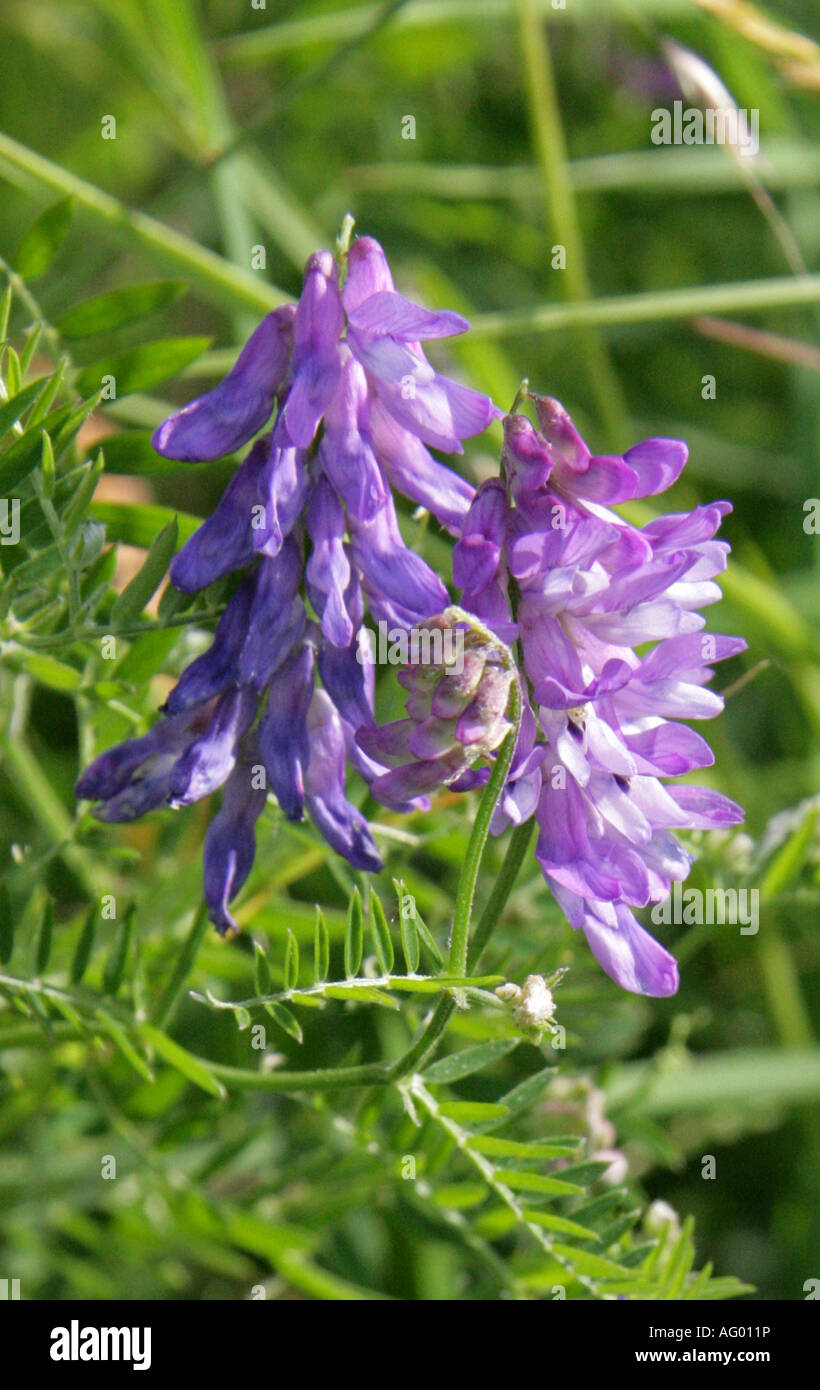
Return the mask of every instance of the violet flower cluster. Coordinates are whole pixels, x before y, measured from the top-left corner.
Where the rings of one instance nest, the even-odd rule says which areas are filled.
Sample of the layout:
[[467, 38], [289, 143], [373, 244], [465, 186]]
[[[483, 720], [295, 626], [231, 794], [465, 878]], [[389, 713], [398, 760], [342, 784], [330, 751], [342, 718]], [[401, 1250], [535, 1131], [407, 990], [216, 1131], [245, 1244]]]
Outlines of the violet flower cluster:
[[699, 609], [721, 598], [715, 578], [725, 567], [729, 546], [713, 538], [730, 505], [720, 501], [680, 514], [660, 516], [640, 529], [627, 523], [607, 505], [663, 492], [677, 479], [688, 455], [683, 442], [664, 438], [647, 439], [620, 456], [592, 456], [559, 402], [533, 396], [539, 429], [520, 413], [506, 417], [501, 479], [491, 479], [477, 491], [454, 551], [454, 580], [462, 591], [461, 602], [508, 642], [519, 641], [529, 694], [509, 778], [495, 815], [494, 831], [537, 817], [537, 857], [547, 882], [572, 926], [583, 929], [593, 953], [607, 973], [627, 990], [654, 996], [672, 995], [679, 985], [676, 961], [639, 923], [631, 909], [666, 899], [673, 881], [685, 879], [692, 860], [671, 831], [731, 826], [744, 818], [740, 806], [712, 789], [663, 781], [711, 765], [714, 755], [701, 735], [677, 720], [711, 718], [724, 707], [720, 696], [704, 688], [715, 662], [735, 655], [747, 646], [741, 638], [706, 634]]
[[357, 658], [365, 604], [374, 618], [405, 630], [447, 607], [448, 593], [440, 578], [401, 539], [391, 488], [433, 511], [444, 526], [456, 533], [474, 496], [471, 486], [433, 458], [428, 448], [461, 453], [463, 439], [480, 433], [499, 412], [488, 398], [433, 371], [420, 342], [461, 333], [470, 326], [459, 314], [421, 309], [396, 292], [384, 253], [374, 239], [357, 238], [339, 267], [331, 252], [319, 251], [307, 264], [301, 298], [268, 315], [246, 343], [233, 369], [221, 384], [166, 420], [154, 434], [154, 447], [166, 457], [189, 461], [214, 460], [240, 449], [273, 419], [272, 427], [254, 443], [211, 516], [173, 558], [170, 579], [179, 590], [193, 594], [229, 574], [240, 575], [207, 651], [186, 668], [149, 733], [103, 752], [78, 779], [77, 795], [96, 801], [95, 816], [104, 821], [128, 821], [164, 804], [183, 807], [223, 787], [221, 807], [209, 827], [204, 848], [204, 890], [210, 914], [220, 933], [236, 927], [228, 907], [254, 863], [256, 823], [271, 789], [287, 819], [299, 820], [306, 810], [331, 847], [359, 869], [377, 871], [382, 863], [367, 822], [345, 793], [348, 760], [369, 784], [389, 770], [355, 743], [354, 730], [373, 724], [373, 665]]
[[[100, 755], [76, 784], [101, 820], [128, 821], [164, 804], [184, 806], [222, 787], [222, 803], [207, 832], [204, 853], [205, 898], [220, 932], [236, 927], [229, 906], [254, 863], [256, 823], [271, 790], [288, 820], [308, 815], [332, 848], [360, 870], [382, 867], [369, 825], [345, 793], [349, 763], [383, 804], [407, 811], [440, 785], [464, 792], [487, 782], [490, 764], [510, 731], [508, 704], [513, 680], [525, 696], [513, 762], [492, 823], [495, 834], [536, 817], [538, 862], [557, 901], [610, 976], [628, 990], [664, 997], [678, 989], [676, 960], [641, 926], [632, 910], [664, 900], [692, 862], [671, 831], [730, 826], [743, 819], [738, 805], [709, 788], [667, 782], [714, 761], [705, 739], [680, 721], [710, 718], [722, 709], [721, 697], [705, 689], [714, 664], [745, 649], [742, 639], [705, 633], [701, 608], [717, 600], [729, 546], [713, 538], [730, 504], [720, 501], [634, 527], [610, 505], [663, 492], [675, 482], [686, 460], [686, 445], [666, 437], [646, 440], [619, 456], [592, 456], [559, 402], [532, 395], [539, 428], [519, 413], [505, 417], [501, 475], [474, 488], [432, 457], [429, 448], [455, 453], [501, 413], [489, 399], [434, 372], [420, 342], [463, 332], [469, 325], [456, 313], [425, 311], [396, 293], [384, 254], [372, 238], [359, 238], [338, 264], [326, 250], [309, 259], [301, 300], [267, 315], [222, 383], [169, 418], [154, 435], [155, 447], [168, 458], [205, 461], [233, 453], [260, 433], [211, 516], [172, 560], [171, 580], [189, 594], [231, 574], [238, 578], [208, 649], [185, 669], [153, 729]], [[465, 639], [458, 664], [451, 656], [409, 666], [398, 675], [407, 692], [406, 717], [377, 728], [373, 710], [374, 671], [360, 643], [365, 611], [394, 630]], [[462, 607], [453, 610], [444, 583], [401, 538], [391, 489], [426, 507], [455, 538], [453, 579]]]

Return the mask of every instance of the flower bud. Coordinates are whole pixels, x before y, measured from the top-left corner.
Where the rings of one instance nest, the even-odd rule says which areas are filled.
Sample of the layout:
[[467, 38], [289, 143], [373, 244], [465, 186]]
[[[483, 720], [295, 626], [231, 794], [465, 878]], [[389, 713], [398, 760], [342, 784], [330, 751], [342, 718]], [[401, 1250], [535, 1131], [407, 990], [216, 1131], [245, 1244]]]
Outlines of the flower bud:
[[408, 693], [405, 705], [407, 718], [373, 729], [359, 729], [356, 739], [366, 753], [392, 769], [375, 780], [370, 790], [383, 804], [398, 805], [438, 786], [454, 783], [479, 759], [489, 757], [503, 741], [512, 726], [505, 716], [514, 674], [505, 648], [487, 632], [468, 625], [460, 611], [449, 609], [417, 627], [410, 640], [410, 658], [397, 677]]

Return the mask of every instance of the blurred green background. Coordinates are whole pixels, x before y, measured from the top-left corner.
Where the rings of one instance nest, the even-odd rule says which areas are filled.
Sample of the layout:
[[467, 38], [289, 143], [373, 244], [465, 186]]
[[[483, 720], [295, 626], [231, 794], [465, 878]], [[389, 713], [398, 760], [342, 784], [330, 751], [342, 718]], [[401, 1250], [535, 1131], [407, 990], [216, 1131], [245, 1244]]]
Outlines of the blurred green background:
[[[696, 836], [695, 886], [754, 885], [763, 895], [758, 936], [727, 926], [666, 929], [683, 967], [679, 997], [662, 1003], [619, 994], [564, 923], [530, 860], [494, 939], [489, 962], [513, 979], [572, 965], [558, 996], [569, 1080], [543, 1103], [572, 1125], [600, 1100], [636, 1191], [696, 1217], [698, 1259], [755, 1285], [758, 1298], [799, 1299], [820, 1270], [820, 962], [817, 809], [820, 666], [817, 626], [820, 538], [804, 530], [804, 502], [819, 493], [820, 55], [811, 0], [752, 7], [670, 0], [512, 4], [512, 0], [415, 0], [389, 5], [231, 0], [6, 0], [0, 15], [0, 253], [9, 262], [35, 215], [66, 192], [77, 193], [72, 228], [35, 292], [47, 321], [94, 293], [171, 274], [189, 291], [147, 322], [68, 344], [75, 367], [168, 335], [205, 335], [211, 348], [165, 386], [127, 394], [88, 426], [90, 440], [108, 433], [104, 498], [120, 507], [109, 534], [123, 542], [152, 539], [150, 504], [205, 516], [231, 473], [228, 465], [151, 470], [145, 432], [223, 371], [268, 302], [266, 284], [296, 298], [306, 256], [334, 240], [345, 212], [385, 245], [401, 291], [472, 317], [476, 330], [436, 358], [509, 409], [520, 378], [563, 401], [596, 451], [613, 452], [653, 433], [686, 438], [691, 462], [663, 511], [726, 496], [735, 506], [723, 529], [735, 556], [711, 630], [744, 633], [750, 651], [717, 673], [716, 688], [730, 687], [725, 715], [705, 731], [718, 757], [709, 779], [748, 808], [743, 835]], [[169, 1069], [152, 1086], [120, 1055], [44, 1034], [41, 1045], [4, 1051], [0, 1076], [0, 1274], [22, 1275], [29, 1297], [241, 1297], [273, 1265], [272, 1295], [335, 1297], [360, 1287], [414, 1300], [498, 1295], [474, 1270], [471, 1249], [413, 1205], [387, 1160], [348, 1139], [349, 1106], [239, 1090], [220, 1103]], [[0, 804], [0, 850], [26, 927], [35, 922], [44, 885], [56, 901], [54, 960], [64, 969], [87, 903], [105, 887], [134, 903], [147, 991], [159, 990], [197, 901], [206, 806], [111, 832], [73, 821], [77, 760], [130, 731], [119, 699], [76, 699], [35, 682], [25, 693], [25, 741], [7, 726]], [[306, 828], [285, 827], [269, 809], [239, 917], [279, 960], [288, 927], [310, 949], [314, 902], [323, 902], [337, 954], [349, 875]], [[699, 55], [742, 107], [760, 110], [761, 157], [742, 160], [723, 148], [653, 147], [651, 111], [678, 98], [667, 40]], [[389, 872], [404, 876], [431, 928], [443, 939], [473, 803], [446, 800], [405, 827], [413, 842], [385, 841]], [[414, 1017], [338, 1006], [308, 1019], [302, 1048], [283, 1032], [275, 1044], [293, 1066], [394, 1054]], [[229, 1017], [184, 1000], [173, 1033], [192, 1052], [248, 1067], [248, 1043]], [[203, 942], [190, 984], [236, 997], [253, 993], [251, 947]], [[170, 246], [92, 195], [97, 188], [191, 240]], [[459, 466], [473, 479], [493, 471], [497, 437], [472, 443]], [[318, 1262], [297, 1261], [275, 1233], [285, 1221], [307, 1231]], [[161, 677], [124, 702], [147, 719], [169, 686]], [[235, 280], [192, 258], [191, 243], [211, 248], [241, 270]], [[498, 1066], [509, 1087], [536, 1066], [524, 1047]], [[431, 527], [417, 543], [448, 574], [446, 540]], [[99, 1176], [99, 1154], [118, 1154], [121, 1177], [107, 1189]], [[192, 641], [182, 629], [163, 669], [178, 672]], [[469, 1014], [453, 1025], [460, 1041], [487, 1037]], [[399, 1102], [383, 1125], [403, 1153]], [[703, 1155], [716, 1156], [716, 1179], [701, 1177]], [[103, 140], [101, 121], [116, 117], [116, 140]], [[553, 269], [554, 246], [566, 247], [566, 269]], [[264, 247], [267, 268], [253, 269], [252, 248]], [[61, 168], [85, 183], [62, 187]]]

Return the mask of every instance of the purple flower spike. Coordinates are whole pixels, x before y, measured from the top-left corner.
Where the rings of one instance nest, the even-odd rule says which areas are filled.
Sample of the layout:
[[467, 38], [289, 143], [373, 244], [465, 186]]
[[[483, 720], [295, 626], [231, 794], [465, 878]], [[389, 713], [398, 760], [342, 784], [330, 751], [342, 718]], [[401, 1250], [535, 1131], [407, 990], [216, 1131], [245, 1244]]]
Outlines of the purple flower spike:
[[141, 738], [127, 741], [100, 755], [77, 781], [76, 796], [99, 802], [92, 812], [97, 819], [106, 822], [128, 822], [167, 802], [175, 766], [187, 747], [207, 728], [213, 709], [212, 702], [175, 718], [162, 718], [148, 734]]
[[[224, 382], [167, 419], [153, 435], [156, 450], [171, 458], [205, 461], [236, 451], [276, 417], [239, 467], [215, 510], [173, 559], [170, 578], [181, 592], [195, 594], [228, 575], [239, 577], [206, 651], [184, 669], [154, 730], [103, 754], [78, 781], [78, 794], [97, 801], [96, 816], [127, 820], [164, 803], [184, 806], [224, 785], [222, 808], [213, 822], [205, 846], [205, 889], [210, 913], [221, 933], [235, 927], [227, 905], [246, 879], [254, 856], [254, 826], [265, 801], [264, 786], [249, 777], [267, 779], [285, 817], [296, 820], [307, 808], [320, 834], [356, 867], [377, 871], [382, 865], [366, 821], [344, 794], [347, 762], [370, 785], [387, 775], [389, 763], [370, 756], [354, 736], [374, 727], [374, 665], [359, 658], [366, 599], [371, 617], [403, 631], [441, 611], [450, 600], [442, 580], [402, 538], [390, 486], [429, 511], [457, 536], [473, 502], [473, 486], [430, 456], [426, 444], [457, 452], [499, 412], [489, 399], [433, 371], [420, 343], [466, 332], [468, 324], [460, 314], [428, 310], [397, 293], [383, 249], [365, 236], [337, 260], [329, 251], [318, 251], [307, 263], [300, 302], [274, 311], [253, 333]], [[419, 719], [415, 747], [435, 752], [426, 773], [416, 750], [406, 753], [415, 765], [405, 795], [390, 800], [402, 812], [426, 805], [423, 790], [440, 782], [447, 738], [460, 768], [459, 786], [479, 785], [486, 770], [468, 767], [476, 749], [500, 732], [487, 689], [440, 691], [438, 702]], [[683, 581], [701, 582], [709, 561], [694, 535]], [[660, 557], [667, 542], [660, 533], [655, 541]]]
[[453, 534], [459, 534], [474, 494], [473, 487], [453, 471], [436, 461], [419, 439], [398, 424], [377, 399], [370, 406], [370, 422], [374, 446], [388, 482], [406, 497], [426, 508]]
[[199, 711], [195, 715], [187, 714], [161, 720], [144, 736], [126, 741], [102, 753], [85, 770], [75, 784], [75, 793], [79, 799], [105, 801], [114, 797], [127, 786], [135, 774], [153, 760], [160, 760], [170, 755], [173, 762], [193, 736], [191, 730], [198, 718], [203, 729], [208, 718]]
[[546, 880], [573, 926], [584, 930], [592, 950], [606, 971], [625, 988], [661, 998], [676, 992], [678, 981], [676, 962], [636, 921], [631, 909], [665, 900], [673, 882], [685, 879], [691, 860], [670, 831], [737, 825], [743, 813], [735, 803], [708, 788], [667, 786], [659, 779], [710, 765], [714, 757], [700, 734], [668, 720], [710, 718], [722, 709], [722, 698], [705, 688], [715, 664], [744, 650], [743, 640], [705, 633], [699, 608], [721, 597], [715, 578], [726, 565], [728, 546], [712, 539], [729, 504], [717, 503], [653, 521], [639, 532], [601, 504], [657, 493], [675, 482], [686, 459], [686, 445], [671, 439], [649, 439], [618, 456], [592, 456], [561, 404], [549, 398], [534, 397], [539, 430], [522, 414], [505, 419], [504, 478], [482, 484], [467, 514], [453, 558], [454, 581], [463, 590], [462, 605], [504, 637], [512, 624], [508, 593], [517, 590], [515, 616], [533, 705], [524, 711], [518, 748], [491, 827], [495, 833], [534, 814], [539, 826], [537, 853]]
[[366, 371], [374, 393], [397, 423], [416, 435], [427, 445], [448, 452], [463, 453], [461, 440], [482, 432], [498, 413], [489, 399], [436, 373], [421, 351], [395, 338], [360, 331], [351, 333], [349, 328], [347, 342]]
[[507, 460], [524, 492], [537, 492], [545, 486], [549, 477], [551, 489], [570, 498], [610, 504], [656, 494], [667, 489], [676, 481], [686, 461], [688, 450], [682, 441], [666, 438], [650, 439], [632, 447], [622, 456], [593, 456], [560, 403], [552, 398], [532, 395], [539, 424], [538, 434], [524, 415], [510, 417], [505, 427]]
[[284, 305], [266, 317], [248, 340], [231, 372], [215, 389], [195, 400], [170, 417], [157, 429], [152, 438], [153, 447], [163, 456], [184, 461], [210, 461], [234, 452], [250, 440], [264, 425], [272, 412], [276, 396], [284, 382], [292, 349], [292, 332], [295, 310], [293, 305]]

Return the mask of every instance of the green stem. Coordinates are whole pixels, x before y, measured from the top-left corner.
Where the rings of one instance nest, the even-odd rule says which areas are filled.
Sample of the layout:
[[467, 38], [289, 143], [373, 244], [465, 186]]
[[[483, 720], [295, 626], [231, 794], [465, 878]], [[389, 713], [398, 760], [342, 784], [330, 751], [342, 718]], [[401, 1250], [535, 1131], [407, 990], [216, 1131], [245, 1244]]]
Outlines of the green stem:
[[475, 971], [485, 948], [506, 904], [530, 845], [535, 826], [535, 818], [531, 817], [512, 832], [503, 864], [472, 938], [468, 956], [468, 966], [471, 973]]
[[[542, 184], [545, 213], [558, 245], [564, 248], [566, 265], [560, 275], [568, 298], [577, 302], [587, 302], [591, 296], [585, 253], [567, 155], [550, 51], [543, 19], [530, 0], [517, 0], [518, 33], [534, 140]], [[595, 328], [581, 323], [577, 330], [579, 342], [586, 357], [592, 388], [596, 394], [602, 419], [613, 440], [626, 443], [627, 415], [620, 389], [608, 353]]]
[[472, 321], [471, 336], [488, 338], [565, 329], [581, 324], [614, 326], [685, 319], [711, 314], [746, 314], [775, 308], [808, 306], [820, 303], [820, 273], [797, 277], [772, 277], [755, 281], [743, 281], [610, 297], [572, 304], [545, 304], [514, 311], [476, 315]]
[[237, 1089], [282, 1091], [331, 1090], [386, 1082], [389, 1078], [383, 1063], [364, 1064], [350, 1067], [326, 1068], [308, 1071], [289, 1072], [273, 1070], [269, 1072], [246, 1070], [198, 1058], [214, 1076]]
[[489, 831], [491, 819], [503, 790], [514, 754], [522, 715], [521, 692], [516, 677], [511, 688], [511, 710], [513, 727], [507, 735], [497, 754], [491, 775], [482, 795], [470, 835], [457, 889], [448, 965], [450, 974], [462, 976], [466, 974], [470, 920], [477, 879]]
[[[469, 957], [470, 969], [475, 969], [507, 902], [529, 846], [535, 823], [531, 819], [515, 829], [510, 837], [504, 861], [470, 944]], [[419, 1069], [435, 1050], [455, 1007], [454, 998], [450, 994], [440, 999], [423, 1032], [408, 1051], [390, 1067], [389, 1080], [394, 1081]]]

